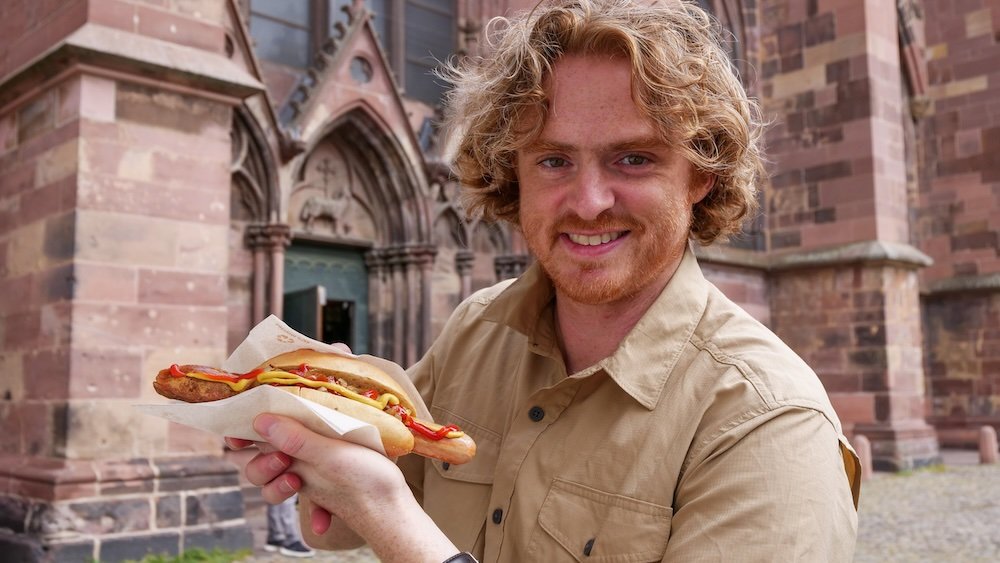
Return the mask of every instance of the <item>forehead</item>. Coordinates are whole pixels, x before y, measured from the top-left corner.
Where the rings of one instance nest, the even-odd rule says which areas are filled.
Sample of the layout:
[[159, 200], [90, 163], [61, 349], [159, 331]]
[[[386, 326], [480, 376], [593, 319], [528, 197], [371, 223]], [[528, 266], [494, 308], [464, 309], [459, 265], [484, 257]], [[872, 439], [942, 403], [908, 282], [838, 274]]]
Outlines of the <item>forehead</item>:
[[545, 118], [537, 139], [532, 141], [581, 142], [591, 139], [605, 143], [640, 138], [645, 140], [662, 138], [655, 123], [634, 100], [631, 64], [626, 58], [603, 55], [566, 55], [556, 62], [544, 85], [547, 96], [545, 112], [529, 112], [525, 120]]

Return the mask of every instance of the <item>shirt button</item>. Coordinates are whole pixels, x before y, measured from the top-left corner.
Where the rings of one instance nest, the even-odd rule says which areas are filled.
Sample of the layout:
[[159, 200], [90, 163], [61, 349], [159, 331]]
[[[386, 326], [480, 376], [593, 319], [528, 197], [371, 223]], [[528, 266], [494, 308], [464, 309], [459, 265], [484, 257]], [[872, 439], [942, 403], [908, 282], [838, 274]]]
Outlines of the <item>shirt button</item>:
[[541, 407], [537, 406], [532, 406], [529, 411], [529, 417], [532, 421], [537, 422], [541, 421], [545, 415], [545, 411]]
[[583, 552], [584, 555], [589, 557], [591, 554], [594, 545], [595, 539], [594, 537], [586, 542]]
[[446, 471], [449, 470], [450, 466], [450, 463], [446, 462], [443, 462], [442, 465], [442, 469]]
[[500, 524], [502, 520], [503, 513], [502, 509], [498, 508], [493, 511], [492, 516], [492, 521], [496, 524]]

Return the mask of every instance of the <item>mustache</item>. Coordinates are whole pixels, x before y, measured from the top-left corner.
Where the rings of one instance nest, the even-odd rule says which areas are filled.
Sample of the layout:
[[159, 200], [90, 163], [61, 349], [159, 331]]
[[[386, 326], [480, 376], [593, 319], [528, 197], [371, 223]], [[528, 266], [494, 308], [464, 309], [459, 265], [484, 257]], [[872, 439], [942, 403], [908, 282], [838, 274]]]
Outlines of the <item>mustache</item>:
[[643, 229], [641, 223], [629, 216], [605, 212], [593, 220], [585, 220], [575, 215], [565, 215], [555, 220], [553, 228], [558, 232], [585, 232], [632, 231], [638, 231]]

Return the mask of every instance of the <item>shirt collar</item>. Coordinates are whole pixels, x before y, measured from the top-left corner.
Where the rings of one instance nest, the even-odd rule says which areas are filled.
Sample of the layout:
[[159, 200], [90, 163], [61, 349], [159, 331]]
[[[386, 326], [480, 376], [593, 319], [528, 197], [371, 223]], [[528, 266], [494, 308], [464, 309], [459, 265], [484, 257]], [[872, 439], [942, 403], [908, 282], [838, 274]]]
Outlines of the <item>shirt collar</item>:
[[[660, 295], [623, 340], [614, 353], [597, 364], [575, 375], [586, 376], [602, 369], [631, 397], [648, 409], [654, 409], [662, 390], [684, 348], [689, 341], [707, 305], [708, 286], [689, 244], [676, 271]], [[498, 295], [484, 310], [484, 319], [502, 324], [527, 336], [532, 352], [553, 357], [562, 357], [556, 342], [553, 312], [555, 292], [550, 280], [536, 261], [516, 281]]]
[[527, 336], [533, 352], [551, 356], [559, 357], [555, 332], [553, 311], [555, 291], [551, 281], [538, 264], [534, 262], [517, 279], [486, 306], [483, 315], [484, 319], [502, 324]]
[[656, 406], [662, 391], [684, 349], [689, 342], [707, 307], [709, 287], [689, 244], [677, 269], [660, 295], [627, 335], [614, 353], [599, 364], [619, 386], [643, 406], [651, 410]]

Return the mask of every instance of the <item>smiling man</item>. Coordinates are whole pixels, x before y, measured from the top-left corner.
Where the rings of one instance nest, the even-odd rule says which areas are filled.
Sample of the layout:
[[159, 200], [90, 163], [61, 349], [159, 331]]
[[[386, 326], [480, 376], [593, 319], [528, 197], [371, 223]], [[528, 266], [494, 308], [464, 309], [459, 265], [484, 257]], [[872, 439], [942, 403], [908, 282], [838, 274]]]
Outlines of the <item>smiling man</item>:
[[755, 185], [761, 169], [756, 111], [736, 77], [708, 16], [694, 5], [677, 1], [551, 0], [524, 16], [495, 25], [495, 53], [454, 69], [450, 119], [461, 134], [455, 164], [471, 212], [518, 225], [538, 261], [521, 276], [476, 293], [459, 306], [433, 347], [409, 372], [438, 423], [459, 423], [479, 444], [475, 460], [460, 467], [409, 455], [396, 465], [365, 449], [323, 438], [284, 418], [262, 415], [255, 426], [280, 451], [258, 455], [246, 472], [270, 503], [301, 491], [309, 543], [330, 550], [367, 541], [384, 561], [578, 561], [593, 557], [611, 561], [851, 561], [856, 533], [859, 466], [818, 378], [785, 344], [706, 281], [689, 246], [734, 234], [756, 205]]
[[[547, 118], [540, 134], [516, 154], [518, 184], [520, 188], [520, 223], [526, 242], [557, 291], [556, 306], [568, 373], [576, 372], [611, 354], [625, 335], [659, 295], [677, 267], [686, 248], [694, 204], [702, 200], [714, 182], [710, 175], [696, 173], [690, 162], [659, 137], [654, 125], [631, 101], [632, 73], [627, 60], [620, 55], [569, 53], [557, 60], [544, 84], [548, 93]], [[541, 119], [540, 115], [527, 114], [523, 119]]]

